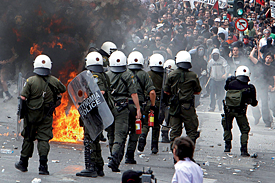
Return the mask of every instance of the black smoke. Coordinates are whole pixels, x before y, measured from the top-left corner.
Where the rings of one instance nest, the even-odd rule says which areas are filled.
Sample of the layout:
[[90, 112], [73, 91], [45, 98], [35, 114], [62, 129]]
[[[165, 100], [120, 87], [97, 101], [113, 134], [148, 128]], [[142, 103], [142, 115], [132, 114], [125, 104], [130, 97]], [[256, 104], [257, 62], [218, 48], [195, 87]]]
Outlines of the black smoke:
[[[0, 0], [1, 4], [0, 11], [0, 32], [1, 42], [0, 47], [10, 50], [13, 48], [19, 56], [11, 65], [10, 70], [14, 77], [20, 70], [26, 77], [32, 73], [32, 62], [38, 53], [30, 54], [30, 50], [34, 45], [38, 45], [41, 52], [47, 54], [52, 59], [53, 65], [52, 74], [58, 76], [59, 71], [65, 68], [67, 65], [72, 64], [77, 69], [79, 62], [83, 62], [86, 50], [92, 45], [99, 48], [104, 41], [113, 41], [119, 48], [123, 43], [128, 31], [135, 27], [140, 27], [146, 15], [146, 11], [139, 0], [108, 0], [104, 1], [96, 0], [47, 0], [43, 1], [39, 0]], [[55, 42], [62, 44], [56, 44], [53, 48], [50, 44]]]

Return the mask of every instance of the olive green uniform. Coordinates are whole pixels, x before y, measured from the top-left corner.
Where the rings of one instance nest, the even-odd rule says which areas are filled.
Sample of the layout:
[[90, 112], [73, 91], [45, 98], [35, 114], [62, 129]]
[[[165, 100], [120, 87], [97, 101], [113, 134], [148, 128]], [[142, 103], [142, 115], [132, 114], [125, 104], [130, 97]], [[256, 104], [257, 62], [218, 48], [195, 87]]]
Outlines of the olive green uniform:
[[170, 121], [171, 130], [170, 132], [171, 148], [172, 150], [172, 145], [175, 138], [181, 136], [182, 132], [182, 122], [186, 130], [186, 134], [193, 140], [194, 144], [199, 135], [197, 131], [199, 123], [194, 105], [194, 92], [200, 92], [201, 88], [197, 74], [191, 71], [182, 68], [178, 68], [169, 74], [167, 79], [165, 83], [164, 90], [166, 92], [171, 93], [170, 106], [170, 112], [169, 110], [171, 116]]
[[247, 152], [248, 135], [250, 128], [246, 115], [247, 105], [250, 104], [255, 107], [259, 103], [256, 99], [256, 91], [255, 86], [247, 82], [243, 82], [238, 79], [234, 76], [230, 76], [232, 77], [227, 78], [226, 85], [225, 84], [226, 96], [225, 101], [224, 112], [222, 120], [222, 125], [224, 129], [224, 135], [223, 133], [225, 144], [225, 152], [230, 152], [231, 147], [232, 135], [231, 131], [233, 126], [232, 123], [235, 117], [237, 122], [237, 123], [241, 132], [240, 140], [241, 144], [241, 149], [242, 155], [248, 156], [249, 154]]
[[103, 67], [105, 67], [109, 66], [109, 58], [107, 56], [103, 56], [102, 54], [103, 60]]
[[[146, 98], [152, 90], [156, 89], [155, 88], [151, 79], [148, 73], [143, 70], [131, 70], [133, 73], [135, 77], [135, 81], [137, 86], [137, 92], [139, 100], [140, 105], [141, 107], [145, 104]], [[131, 156], [131, 158], [133, 158], [139, 136], [139, 134], [136, 134], [135, 129], [136, 112], [136, 108], [131, 98], [129, 98], [129, 108], [130, 112], [129, 121], [129, 133], [130, 131], [129, 138], [126, 156]], [[148, 107], [146, 107], [146, 108], [142, 110], [142, 114], [147, 113], [146, 109], [147, 110], [149, 111]], [[146, 120], [142, 119], [142, 120], [143, 125]]]
[[[163, 78], [163, 73], [160, 73], [152, 71], [148, 71], [148, 73], [152, 81], [155, 88], [156, 96], [155, 105], [156, 109], [159, 109], [160, 103], [161, 93]], [[154, 115], [154, 127], [152, 127], [152, 133], [151, 150], [155, 144], [157, 150], [160, 128], [160, 124], [164, 120], [162, 119], [159, 120], [161, 121], [159, 124], [158, 117], [158, 110]], [[151, 102], [149, 101], [146, 106], [145, 111], [145, 118], [142, 129], [142, 134], [140, 135], [146, 139], [147, 136], [149, 131], [148, 120], [149, 111], [150, 111]]]
[[110, 86], [112, 91], [111, 93], [114, 99], [116, 109], [117, 109], [118, 113], [116, 116], [115, 122], [107, 129], [110, 149], [111, 147], [111, 152], [113, 159], [118, 167], [124, 155], [124, 149], [128, 131], [129, 117], [129, 110], [127, 105], [128, 103], [128, 99], [132, 94], [137, 93], [137, 88], [133, 73], [127, 69], [125, 72], [117, 73], [111, 72], [113, 71], [108, 71], [107, 74], [109, 76], [111, 85]]
[[[53, 119], [52, 112], [49, 111], [54, 102], [53, 93], [48, 85], [43, 79], [42, 76], [35, 75], [27, 79], [22, 92], [20, 95], [27, 98], [27, 112], [24, 119], [24, 128], [21, 134], [24, 138], [22, 147], [21, 156], [27, 158], [32, 157], [33, 152], [34, 148], [34, 144], [33, 141], [37, 139], [38, 141], [37, 147], [38, 151], [40, 157], [47, 158], [50, 149], [49, 140], [53, 138], [52, 127]], [[66, 87], [56, 78], [53, 76], [45, 76], [44, 79], [55, 88], [57, 93], [63, 93], [66, 91]], [[45, 93], [43, 98], [43, 92]]]

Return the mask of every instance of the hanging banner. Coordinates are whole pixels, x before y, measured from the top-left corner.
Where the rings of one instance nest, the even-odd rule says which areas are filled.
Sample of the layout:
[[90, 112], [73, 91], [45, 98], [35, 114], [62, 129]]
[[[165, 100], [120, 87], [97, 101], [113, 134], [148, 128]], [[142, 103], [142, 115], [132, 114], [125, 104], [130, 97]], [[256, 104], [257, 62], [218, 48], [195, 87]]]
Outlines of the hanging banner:
[[275, 1], [270, 1], [271, 17], [275, 18]]
[[[216, 1], [217, 0], [190, 0], [192, 1], [186, 0], [183, 1], [189, 1], [190, 3], [191, 7], [195, 7], [194, 6], [192, 3], [196, 2], [203, 3], [210, 5], [211, 5], [215, 6], [214, 5]], [[223, 9], [226, 8], [227, 8], [227, 0], [218, 0], [219, 2], [219, 8]]]

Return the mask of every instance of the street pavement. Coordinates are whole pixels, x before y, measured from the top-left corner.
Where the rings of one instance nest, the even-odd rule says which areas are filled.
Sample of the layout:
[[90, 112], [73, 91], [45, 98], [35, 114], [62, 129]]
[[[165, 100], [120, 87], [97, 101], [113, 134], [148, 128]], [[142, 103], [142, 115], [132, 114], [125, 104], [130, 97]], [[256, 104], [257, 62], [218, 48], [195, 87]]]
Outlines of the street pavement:
[[[265, 128], [262, 119], [257, 126], [253, 125], [254, 120], [251, 114], [251, 109], [248, 110], [248, 116], [251, 126], [251, 130], [249, 136], [249, 141], [248, 150], [251, 155], [255, 154], [258, 158], [245, 158], [240, 156], [240, 133], [235, 121], [233, 131], [233, 148], [230, 154], [224, 153], [223, 130], [221, 124], [221, 111], [207, 112], [209, 107], [209, 98], [201, 99], [201, 104], [197, 109], [197, 113], [199, 118], [201, 135], [197, 142], [194, 158], [204, 171], [204, 183], [237, 183], [256, 182], [267, 183], [274, 182], [273, 173], [275, 164], [274, 128]], [[76, 143], [70, 143], [50, 142], [51, 147], [48, 164], [50, 175], [48, 176], [38, 175], [39, 160], [36, 147], [32, 158], [29, 161], [28, 172], [24, 173], [19, 171], [14, 168], [14, 163], [19, 160], [22, 141], [21, 137], [16, 141], [16, 117], [17, 103], [15, 83], [9, 89], [13, 94], [14, 98], [7, 103], [3, 103], [3, 99], [0, 99], [0, 139], [1, 149], [10, 149], [14, 152], [10, 154], [0, 154], [0, 182], [7, 183], [13, 183], [18, 182], [25, 183], [29, 183], [36, 178], [40, 178], [42, 183], [51, 182], [83, 182], [81, 183], [91, 182], [106, 183], [121, 182], [122, 173], [113, 173], [107, 166], [109, 153], [108, 142], [102, 142], [101, 145], [105, 164], [104, 168], [105, 176], [96, 178], [86, 178], [74, 176], [84, 168], [83, 146], [82, 142]], [[147, 139], [147, 145], [144, 152], [136, 152], [135, 157], [137, 161], [137, 165], [127, 165], [124, 163], [125, 159], [122, 160], [120, 168], [121, 172], [131, 169], [138, 171], [146, 170], [150, 167], [153, 171], [158, 183], [171, 182], [174, 171], [173, 160], [173, 156], [169, 148], [170, 144], [159, 143], [159, 153], [156, 155], [151, 155], [150, 146], [151, 132]], [[183, 128], [183, 136], [185, 132]], [[106, 138], [106, 132], [104, 134]]]

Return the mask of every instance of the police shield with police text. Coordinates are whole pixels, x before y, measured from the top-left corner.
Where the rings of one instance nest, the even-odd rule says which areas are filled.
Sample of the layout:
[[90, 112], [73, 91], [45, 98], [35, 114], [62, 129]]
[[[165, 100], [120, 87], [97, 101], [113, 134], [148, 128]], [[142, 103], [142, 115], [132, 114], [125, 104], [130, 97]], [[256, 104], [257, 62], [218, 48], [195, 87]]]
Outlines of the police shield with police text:
[[225, 87], [226, 93], [226, 97], [224, 103], [224, 114], [222, 114], [222, 125], [224, 129], [224, 134], [225, 148], [224, 152], [230, 152], [231, 150], [232, 132], [231, 132], [233, 120], [235, 117], [241, 133], [241, 139], [240, 137], [241, 145], [241, 156], [250, 156], [248, 152], [247, 153], [248, 134], [250, 130], [249, 124], [246, 115], [247, 105], [252, 105], [253, 107], [257, 106], [258, 102], [256, 99], [256, 90], [253, 84], [248, 84], [249, 80], [250, 74], [249, 68], [245, 66], [239, 66], [236, 71], [236, 76], [232, 76], [227, 78]]
[[78, 110], [81, 117], [85, 126], [89, 129], [89, 134], [92, 140], [95, 140], [98, 135], [106, 128], [112, 124], [114, 120], [114, 118], [105, 100], [93, 78], [93, 74], [89, 70], [82, 72], [78, 75], [69, 83], [68, 87], [68, 91], [71, 98], [74, 104]]

